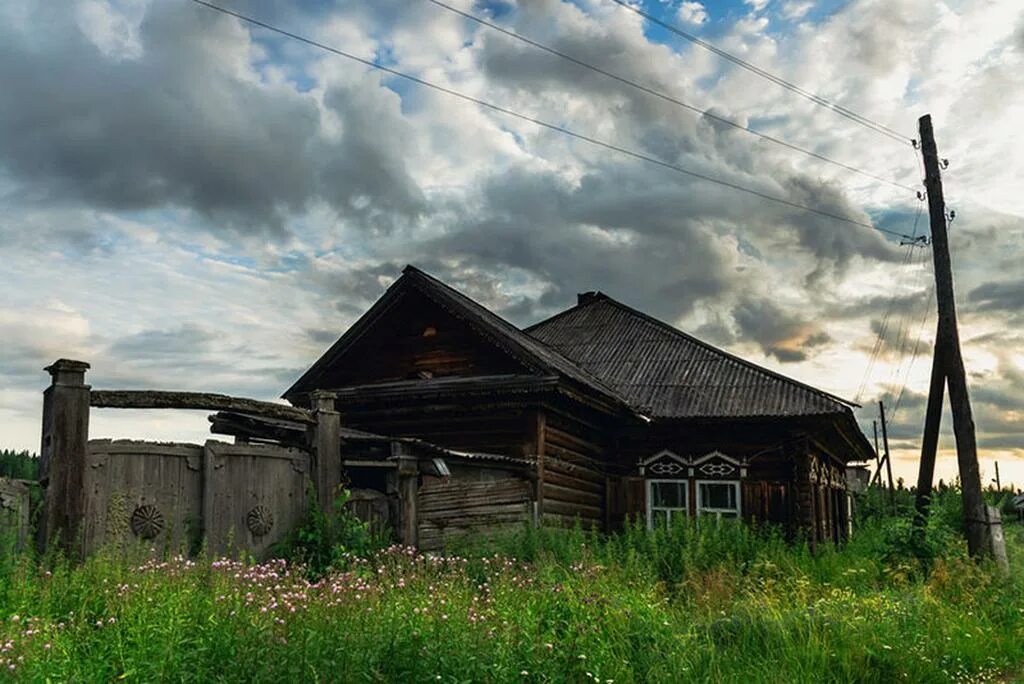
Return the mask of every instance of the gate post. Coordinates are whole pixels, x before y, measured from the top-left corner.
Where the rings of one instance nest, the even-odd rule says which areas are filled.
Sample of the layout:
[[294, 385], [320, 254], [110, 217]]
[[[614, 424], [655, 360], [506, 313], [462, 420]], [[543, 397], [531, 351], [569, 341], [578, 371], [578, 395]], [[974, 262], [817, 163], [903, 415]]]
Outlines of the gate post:
[[324, 512], [331, 512], [335, 490], [341, 483], [342, 475], [340, 431], [340, 414], [335, 408], [336, 393], [318, 390], [312, 393], [313, 409], [316, 422], [313, 443], [313, 456], [314, 460], [313, 477], [319, 504]]
[[403, 545], [414, 547], [418, 546], [418, 505], [419, 471], [418, 459], [405, 443], [396, 440], [391, 442], [391, 458], [397, 462], [398, 485], [398, 492], [400, 500], [401, 521], [400, 536]]
[[90, 403], [90, 387], [84, 383], [85, 373], [91, 366], [86, 362], [64, 359], [60, 359], [44, 369], [51, 375], [51, 385], [44, 391], [41, 448], [40, 453], [40, 482], [45, 489], [45, 506], [39, 532], [39, 544], [42, 549], [56, 541], [75, 556], [81, 553], [79, 535], [85, 512], [84, 478], [88, 451], [88, 434]]

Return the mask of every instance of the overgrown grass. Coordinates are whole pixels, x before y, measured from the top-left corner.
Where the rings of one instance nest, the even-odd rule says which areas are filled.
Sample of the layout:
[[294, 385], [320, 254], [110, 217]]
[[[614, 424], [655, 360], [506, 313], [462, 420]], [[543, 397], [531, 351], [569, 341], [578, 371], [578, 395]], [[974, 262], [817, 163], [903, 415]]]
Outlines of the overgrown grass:
[[[459, 556], [425, 557], [395, 546], [364, 559], [344, 556], [340, 568], [312, 580], [304, 568], [278, 560], [260, 565], [236, 561], [97, 557], [78, 567], [55, 559], [6, 558], [0, 564], [0, 666], [9, 676], [30, 681], [178, 680], [185, 681], [453, 681], [648, 682], [995, 681], [1024, 673], [1024, 580], [1019, 570], [1009, 577], [968, 560], [958, 539], [943, 522], [943, 501], [933, 517], [933, 555], [916, 553], [901, 519], [873, 517], [863, 522], [848, 547], [813, 554], [768, 532], [755, 532], [737, 524], [682, 526], [653, 534], [636, 528], [607, 539], [575, 530], [530, 530], [462, 546]], [[1024, 564], [1024, 531], [1007, 526], [1013, 568]]]

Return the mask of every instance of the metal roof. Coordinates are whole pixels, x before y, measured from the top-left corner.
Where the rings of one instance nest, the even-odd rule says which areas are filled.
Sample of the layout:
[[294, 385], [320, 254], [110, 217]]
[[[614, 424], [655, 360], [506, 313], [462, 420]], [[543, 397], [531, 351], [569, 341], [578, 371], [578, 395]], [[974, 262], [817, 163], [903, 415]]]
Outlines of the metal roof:
[[534, 338], [572, 360], [587, 372], [615, 390], [635, 410], [655, 418], [731, 418], [797, 416], [849, 413], [855, 404], [764, 368], [709, 345], [667, 324], [601, 294], [590, 294], [578, 305], [526, 329]]

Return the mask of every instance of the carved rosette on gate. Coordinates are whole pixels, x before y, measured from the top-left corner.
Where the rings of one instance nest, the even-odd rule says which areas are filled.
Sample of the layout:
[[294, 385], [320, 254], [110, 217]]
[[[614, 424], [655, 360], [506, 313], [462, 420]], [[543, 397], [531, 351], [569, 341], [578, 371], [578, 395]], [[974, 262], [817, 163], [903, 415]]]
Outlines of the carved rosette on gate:
[[246, 517], [246, 523], [248, 528], [253, 535], [257, 537], [262, 537], [269, 533], [273, 527], [274, 522], [272, 512], [266, 507], [262, 505], [257, 505], [249, 511]]
[[144, 504], [137, 507], [133, 512], [130, 519], [130, 528], [135, 535], [143, 539], [148, 540], [155, 538], [164, 528], [165, 524], [164, 516], [158, 508], [151, 504]]

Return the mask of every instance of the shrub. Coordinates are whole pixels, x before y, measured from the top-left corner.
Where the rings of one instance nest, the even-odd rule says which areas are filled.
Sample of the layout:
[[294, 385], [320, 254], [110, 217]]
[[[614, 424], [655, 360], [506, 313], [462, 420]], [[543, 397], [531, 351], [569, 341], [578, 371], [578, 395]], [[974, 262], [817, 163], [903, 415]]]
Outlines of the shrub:
[[311, 486], [307, 491], [307, 510], [302, 522], [291, 534], [287, 540], [275, 550], [275, 555], [289, 559], [305, 567], [312, 576], [321, 576], [331, 569], [345, 567], [354, 558], [365, 558], [388, 544], [389, 530], [376, 534], [370, 532], [368, 525], [359, 519], [346, 505], [350, 496], [350, 491], [339, 487], [328, 511], [322, 509]]

